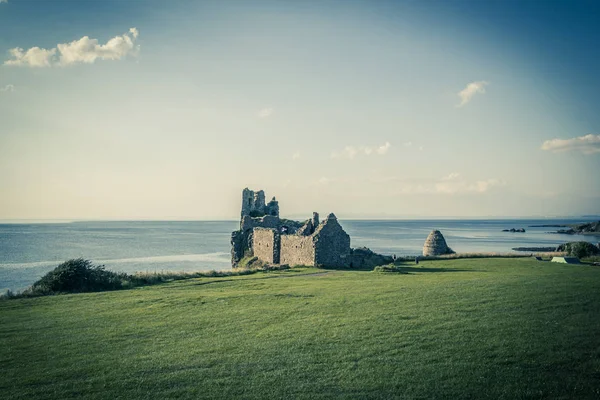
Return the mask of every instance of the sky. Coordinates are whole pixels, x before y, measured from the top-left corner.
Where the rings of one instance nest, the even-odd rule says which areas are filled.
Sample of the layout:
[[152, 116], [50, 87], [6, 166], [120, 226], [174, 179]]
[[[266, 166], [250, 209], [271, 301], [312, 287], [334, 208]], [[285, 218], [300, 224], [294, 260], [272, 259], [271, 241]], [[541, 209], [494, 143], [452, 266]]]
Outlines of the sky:
[[600, 23], [600, 3], [593, 1], [238, 1], [122, 1], [0, 0], [0, 220], [239, 219], [242, 188], [265, 189], [267, 200], [276, 195], [282, 216], [308, 216], [313, 211], [345, 218], [461, 218], [600, 215]]

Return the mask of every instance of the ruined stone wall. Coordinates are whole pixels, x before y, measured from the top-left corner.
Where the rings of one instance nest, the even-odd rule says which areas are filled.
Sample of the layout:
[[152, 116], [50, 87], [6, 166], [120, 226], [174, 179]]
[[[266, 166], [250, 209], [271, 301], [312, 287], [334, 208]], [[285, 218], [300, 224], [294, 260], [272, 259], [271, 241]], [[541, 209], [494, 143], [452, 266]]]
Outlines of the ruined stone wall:
[[255, 192], [247, 188], [242, 191], [242, 198], [241, 217], [252, 215], [256, 217], [267, 214], [278, 216], [279, 214], [278, 203], [273, 199], [270, 203], [270, 207], [269, 209], [265, 203], [265, 194], [263, 190]]
[[242, 192], [242, 200], [241, 215], [242, 219], [245, 216], [249, 215], [250, 213], [254, 208], [254, 199], [255, 195], [253, 191], [248, 189], [249, 188], [245, 188]]
[[278, 216], [279, 216], [279, 207], [278, 202], [274, 196], [271, 201], [266, 205], [265, 212], [267, 215]]
[[388, 256], [375, 253], [366, 247], [352, 249], [351, 254], [351, 260], [349, 266], [351, 268], [364, 269], [368, 268], [369, 269], [378, 266], [392, 263], [395, 259], [391, 256]]
[[277, 230], [268, 228], [254, 228], [253, 231], [253, 245], [252, 245], [254, 256], [263, 261], [274, 264], [278, 264], [280, 261], [280, 236]]
[[254, 193], [254, 206], [253, 210], [262, 213], [266, 212], [265, 211], [265, 194], [263, 190], [260, 190]]
[[246, 232], [253, 229], [257, 227], [278, 229], [281, 223], [279, 217], [273, 216], [267, 216], [269, 215], [259, 218], [253, 218], [249, 216], [244, 216], [241, 222], [240, 227], [243, 232]]
[[351, 260], [350, 236], [346, 233], [338, 222], [333, 212], [327, 218], [317, 229], [314, 235], [315, 251], [315, 266], [350, 267]]
[[279, 217], [275, 216], [265, 216], [261, 218], [253, 218], [247, 215], [242, 217], [240, 225], [240, 230], [232, 232], [231, 241], [232, 248], [231, 252], [232, 258], [232, 265], [236, 266], [241, 259], [246, 256], [254, 256], [253, 247], [253, 232], [254, 228], [270, 228], [279, 232], [281, 224]]
[[314, 266], [315, 264], [315, 250], [312, 236], [285, 235], [281, 235], [280, 240], [280, 264], [287, 264], [291, 266], [297, 265]]
[[244, 257], [244, 252], [245, 248], [244, 243], [244, 236], [242, 230], [232, 232], [231, 238], [231, 261], [233, 267]]

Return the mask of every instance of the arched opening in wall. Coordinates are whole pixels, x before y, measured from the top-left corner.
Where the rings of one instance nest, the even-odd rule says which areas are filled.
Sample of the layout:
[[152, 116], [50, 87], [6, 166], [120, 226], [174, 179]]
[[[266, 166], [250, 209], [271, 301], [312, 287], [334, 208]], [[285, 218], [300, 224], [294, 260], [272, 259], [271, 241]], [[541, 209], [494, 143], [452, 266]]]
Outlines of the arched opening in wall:
[[252, 199], [250, 198], [248, 198], [248, 205], [251, 206], [252, 204]]

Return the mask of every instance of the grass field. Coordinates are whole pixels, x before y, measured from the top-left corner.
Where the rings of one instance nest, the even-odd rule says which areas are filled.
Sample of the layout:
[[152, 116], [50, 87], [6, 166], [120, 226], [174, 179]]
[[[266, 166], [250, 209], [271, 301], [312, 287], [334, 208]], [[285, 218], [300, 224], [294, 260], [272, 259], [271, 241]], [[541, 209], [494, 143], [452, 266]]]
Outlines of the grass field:
[[460, 259], [433, 261], [402, 267], [402, 273], [301, 269], [223, 278], [202, 278], [128, 290], [0, 301], [0, 399], [46, 399], [287, 398], [491, 398], [495, 399], [540, 398], [600, 398], [600, 267], [537, 262], [529, 259]]

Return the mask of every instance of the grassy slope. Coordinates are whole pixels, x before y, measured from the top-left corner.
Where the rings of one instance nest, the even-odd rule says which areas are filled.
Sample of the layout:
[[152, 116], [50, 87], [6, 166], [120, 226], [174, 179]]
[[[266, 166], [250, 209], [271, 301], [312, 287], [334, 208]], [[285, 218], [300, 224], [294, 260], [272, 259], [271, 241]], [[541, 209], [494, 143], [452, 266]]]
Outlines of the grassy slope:
[[464, 260], [428, 261], [405, 269], [409, 274], [333, 271], [323, 274], [299, 275], [319, 271], [308, 269], [266, 273], [232, 278], [207, 278], [124, 291], [0, 301], [0, 398], [71, 398], [78, 397], [115, 399], [152, 398], [299, 398], [353, 397], [358, 398], [389, 398], [395, 396], [413, 398], [600, 398], [600, 269], [596, 267], [534, 262], [528, 259], [470, 259]]

